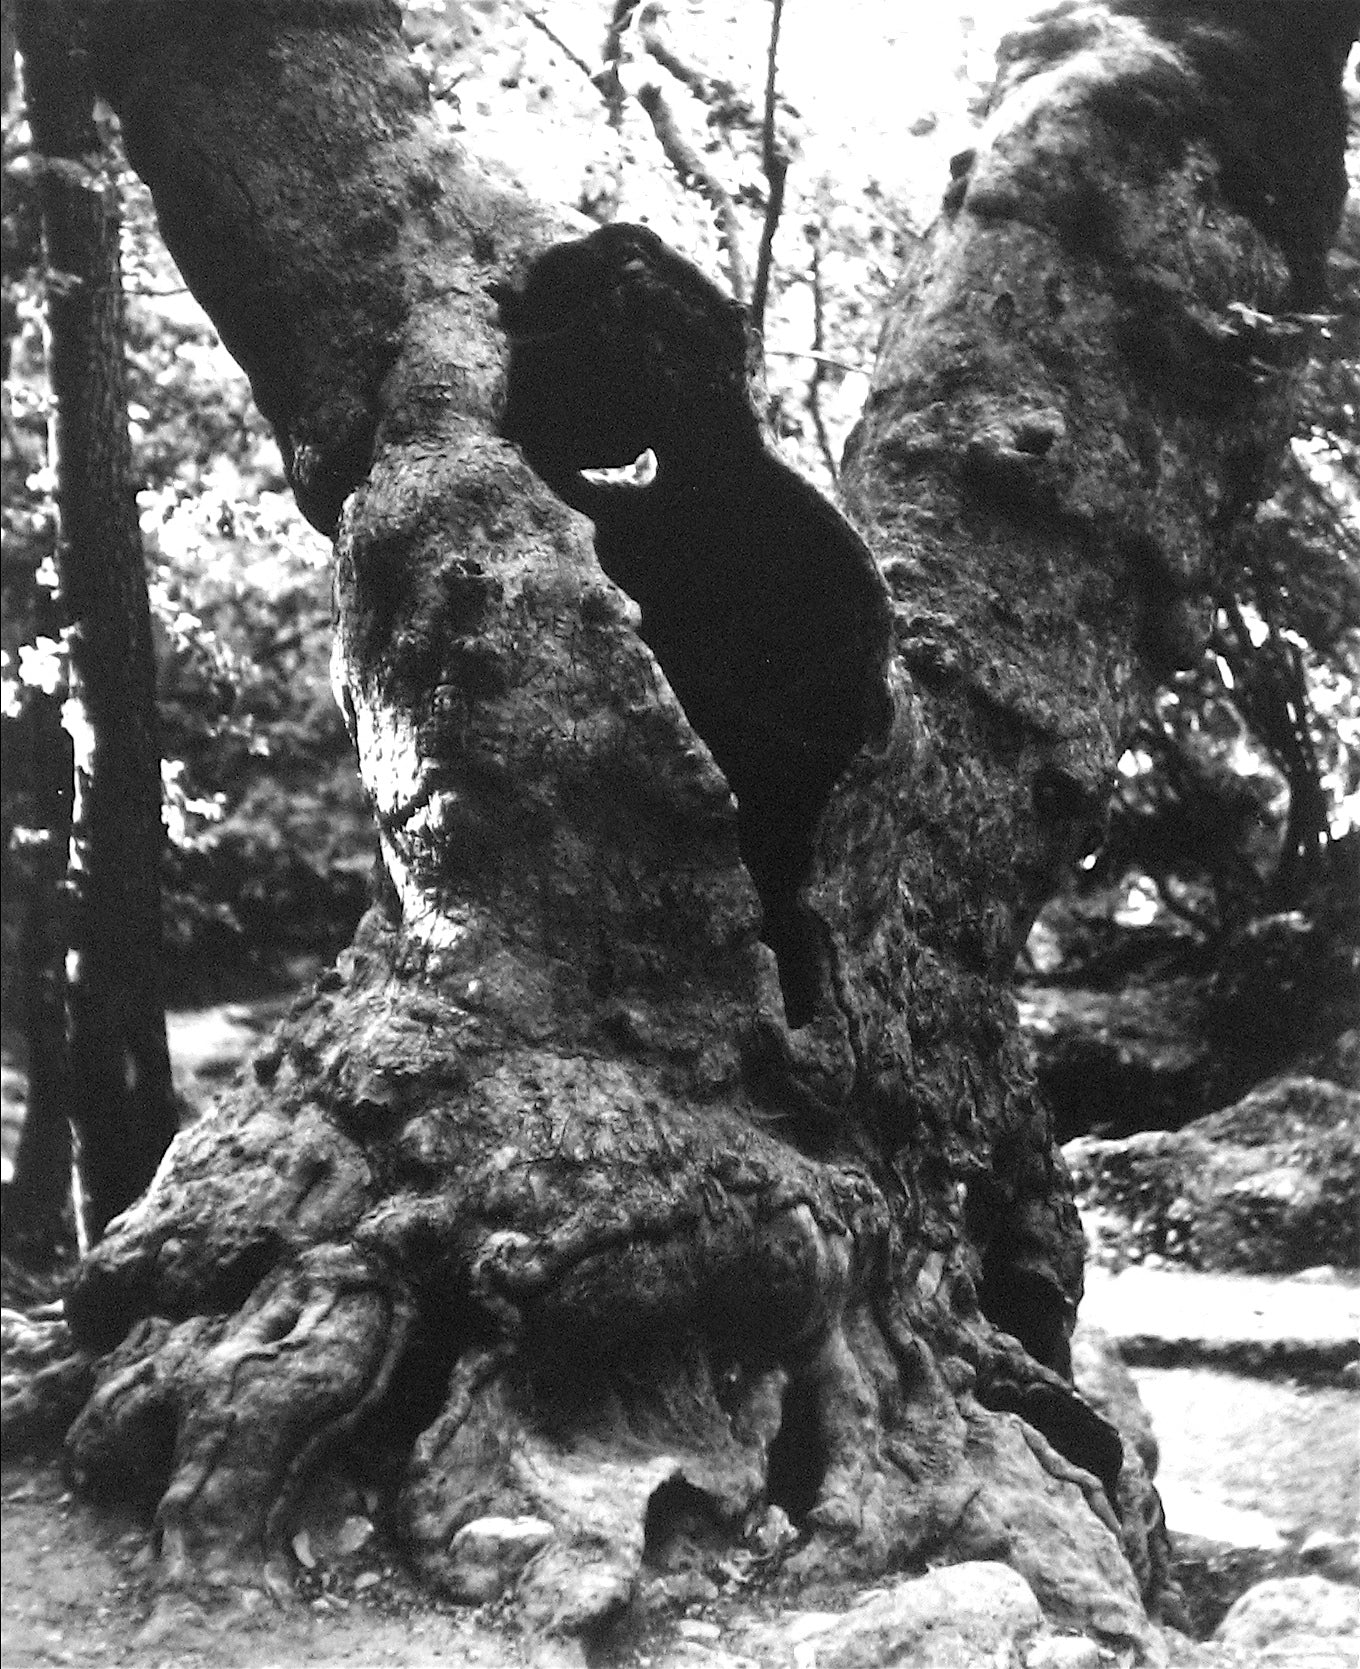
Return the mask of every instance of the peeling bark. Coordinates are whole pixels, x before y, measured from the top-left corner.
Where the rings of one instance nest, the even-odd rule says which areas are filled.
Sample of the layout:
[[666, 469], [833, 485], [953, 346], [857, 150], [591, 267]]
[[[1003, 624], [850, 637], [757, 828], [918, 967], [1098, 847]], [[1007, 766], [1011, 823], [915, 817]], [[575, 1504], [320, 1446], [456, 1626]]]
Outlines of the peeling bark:
[[[526, 1617], [561, 1629], [595, 1628], [694, 1547], [686, 1524], [737, 1540], [777, 1504], [800, 1529], [785, 1585], [963, 1559], [1006, 1558], [1054, 1617], [1141, 1645], [1165, 1578], [1155, 1495], [1067, 1377], [1083, 1252], [1069, 1184], [1014, 1021], [1013, 956], [1058, 867], [1094, 835], [1145, 653], [1174, 647], [1232, 516], [1247, 507], [1288, 427], [1288, 371], [1253, 367], [1229, 306], [1286, 307], [1321, 259], [1330, 220], [1299, 226], [1265, 203], [1335, 171], [1337, 80], [1354, 6], [1321, 7], [1306, 51], [1273, 8], [1079, 6], [1010, 40], [993, 115], [891, 312], [873, 392], [845, 466], [846, 518], [786, 470], [759, 430], [740, 315], [651, 235], [618, 227], [576, 243], [432, 133], [386, 9], [372, 4], [218, 6], [194, 14], [121, 0], [102, 9], [101, 66], [182, 268], [218, 313], [281, 436], [302, 503], [337, 535], [336, 683], [378, 816], [390, 889], [344, 955], [81, 1269], [64, 1322], [99, 1378], [69, 1442], [83, 1477], [123, 1482], [135, 1455], [159, 1455], [162, 1538], [175, 1566], [240, 1573], [282, 1546], [303, 1474], [327, 1464], [376, 1476], [390, 1524], [432, 1584], [468, 1600], [513, 1587]], [[656, 479], [632, 491], [579, 473], [653, 448]], [[1268, 61], [1292, 83], [1259, 105], [1250, 74]], [[1189, 380], [1174, 365], [1188, 340], [1209, 369]]]

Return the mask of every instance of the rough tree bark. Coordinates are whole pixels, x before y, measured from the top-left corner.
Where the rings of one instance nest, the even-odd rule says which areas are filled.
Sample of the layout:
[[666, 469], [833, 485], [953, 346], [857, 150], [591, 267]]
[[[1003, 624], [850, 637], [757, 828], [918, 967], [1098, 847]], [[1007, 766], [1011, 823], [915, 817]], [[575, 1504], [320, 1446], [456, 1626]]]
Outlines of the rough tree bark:
[[[337, 538], [335, 680], [380, 824], [388, 886], [349, 950], [83, 1266], [66, 1305], [88, 1392], [67, 1437], [74, 1475], [89, 1487], [151, 1488], [171, 1574], [283, 1570], [308, 1479], [327, 1467], [362, 1473], [429, 1581], [465, 1599], [514, 1588], [526, 1616], [566, 1629], [594, 1626], [708, 1536], [738, 1537], [775, 1504], [801, 1529], [787, 1583], [980, 1556], [1010, 1560], [1051, 1613], [1115, 1640], [1144, 1642], [1163, 1578], [1154, 1494], [1066, 1374], [1083, 1254], [1069, 1183], [1016, 1031], [1008, 984], [1015, 953], [1058, 868], [1095, 835], [1142, 664], [1174, 654], [1226, 531], [1259, 492], [1288, 427], [1290, 379], [1259, 316], [1312, 306], [1342, 193], [1339, 73], [1357, 8], [1123, 4], [1067, 6], [1008, 41], [991, 114], [890, 314], [872, 393], [844, 470], [848, 522], [780, 463], [765, 440], [740, 313], [647, 232], [611, 227], [580, 243], [434, 133], [389, 10], [375, 0], [251, 0], [195, 7], [108, 0], [95, 59], [179, 264], [252, 377], [308, 516]], [[631, 488], [584, 473], [651, 448], [655, 477]]]
[[75, 1132], [85, 1230], [93, 1238], [146, 1188], [176, 1128], [162, 989], [160, 864], [163, 846], [159, 737], [148, 597], [128, 431], [118, 205], [94, 121], [95, 88], [72, 10], [54, 0], [24, 0], [17, 9], [27, 112], [41, 161], [40, 188], [48, 279], [47, 301], [60, 521], [57, 560], [70, 639], [72, 685], [91, 733], [88, 755], [77, 760], [69, 905], [64, 917], [73, 956], [65, 978], [67, 1115]]
[[[71, 741], [61, 724], [60, 703], [55, 695], [29, 691], [23, 718], [36, 838], [14, 858], [26, 892], [18, 944], [18, 979], [22, 988], [26, 1088], [23, 1120], [15, 1153], [13, 1176], [4, 1191], [3, 1246], [5, 1253], [30, 1270], [48, 1270], [71, 1241], [71, 1078], [66, 1026], [66, 883], [74, 776]], [[45, 587], [34, 615], [39, 634], [54, 637], [60, 631]]]

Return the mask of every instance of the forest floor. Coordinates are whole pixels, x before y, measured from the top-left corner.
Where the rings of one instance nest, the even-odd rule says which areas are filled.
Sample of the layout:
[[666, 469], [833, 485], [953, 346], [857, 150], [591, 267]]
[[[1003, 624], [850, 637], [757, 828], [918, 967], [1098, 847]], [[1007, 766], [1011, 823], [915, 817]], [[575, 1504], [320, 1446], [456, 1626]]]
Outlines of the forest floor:
[[[1356, 1535], [1360, 1434], [1354, 1390], [1306, 1382], [1310, 1350], [1360, 1331], [1360, 1283], [1330, 1270], [1294, 1279], [1244, 1278], [1132, 1267], [1120, 1273], [1092, 1269], [1085, 1318], [1124, 1341], [1133, 1360], [1175, 1364], [1133, 1368], [1163, 1451], [1158, 1480], [1173, 1535], [1289, 1558], [1311, 1532]], [[588, 1661], [579, 1645], [524, 1644], [499, 1625], [496, 1612], [439, 1606], [420, 1594], [375, 1540], [363, 1571], [339, 1589], [310, 1572], [297, 1603], [281, 1610], [263, 1592], [214, 1600], [166, 1594], [157, 1584], [148, 1524], [124, 1511], [101, 1508], [71, 1496], [56, 1463], [6, 1462], [0, 1483], [4, 1665], [136, 1665], [151, 1669], [302, 1669], [310, 1665], [453, 1666], [460, 1669], [562, 1669]], [[758, 1597], [740, 1594], [675, 1613], [630, 1641], [612, 1660], [629, 1669], [753, 1669], [764, 1657], [743, 1651], [746, 1633], [768, 1617]], [[171, 1016], [170, 1031], [178, 1084], [197, 1103], [229, 1077], [287, 1005], [287, 996], [270, 995]], [[1246, 1347], [1288, 1340], [1272, 1376], [1223, 1371], [1235, 1344]], [[4, 1151], [9, 1161], [23, 1089], [22, 1065], [4, 1048]], [[1172, 1663], [1237, 1663], [1187, 1646], [1188, 1656], [1173, 1652]]]

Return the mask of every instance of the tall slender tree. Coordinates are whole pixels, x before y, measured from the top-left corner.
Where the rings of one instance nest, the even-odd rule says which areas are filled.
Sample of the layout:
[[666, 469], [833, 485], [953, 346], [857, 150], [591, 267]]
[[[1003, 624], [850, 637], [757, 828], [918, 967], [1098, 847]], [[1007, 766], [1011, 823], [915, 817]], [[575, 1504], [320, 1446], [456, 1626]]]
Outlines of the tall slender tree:
[[[118, 200], [94, 118], [95, 93], [85, 27], [75, 8], [45, 0], [20, 0], [17, 23], [28, 115], [38, 158], [46, 264], [49, 365], [54, 402], [53, 447], [60, 521], [56, 556], [70, 645], [71, 701], [67, 710], [77, 738], [65, 973], [67, 1115], [74, 1133], [83, 1231], [92, 1239], [145, 1189], [176, 1128], [161, 979], [160, 866], [164, 841], [154, 665], [146, 580], [127, 418]], [[50, 1031], [52, 957], [43, 958], [46, 996], [35, 1008]]]
[[[66, 1011], [67, 879], [74, 777], [72, 743], [61, 722], [61, 690], [28, 690], [22, 720], [33, 819], [21, 850], [12, 855], [25, 886], [16, 970], [22, 994], [26, 1063], [25, 1109], [15, 1154], [14, 1173], [5, 1193], [4, 1250], [20, 1264], [34, 1270], [48, 1269], [70, 1245], [72, 1192], [71, 1083]], [[60, 603], [47, 585], [38, 585], [35, 625], [39, 636], [55, 642], [60, 632]]]

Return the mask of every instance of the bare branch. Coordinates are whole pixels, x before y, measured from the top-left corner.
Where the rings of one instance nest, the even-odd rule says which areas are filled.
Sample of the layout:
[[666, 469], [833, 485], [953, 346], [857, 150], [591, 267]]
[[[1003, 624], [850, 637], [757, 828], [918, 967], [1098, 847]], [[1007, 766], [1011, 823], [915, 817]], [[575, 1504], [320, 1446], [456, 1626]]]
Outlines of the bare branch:
[[[682, 133], [661, 86], [647, 82], [636, 96], [651, 120], [666, 155], [684, 185], [696, 187], [713, 207], [725, 256], [731, 292], [737, 300], [748, 301], [749, 279], [741, 247], [741, 224], [731, 194]], [[627, 10], [621, 0], [605, 48], [618, 59], [623, 31], [635, 20], [638, 40], [646, 54], [714, 113], [735, 106], [736, 94], [730, 83], [714, 79], [680, 57], [666, 40], [659, 25], [663, 10], [651, 0]]]
[[667, 100], [659, 87], [648, 83], [639, 90], [638, 98], [649, 117], [665, 154], [683, 183], [694, 186], [713, 207], [719, 227], [720, 242], [725, 254], [730, 288], [735, 299], [746, 302], [749, 292], [749, 280], [740, 244], [740, 224], [731, 195], [682, 134]]
[[673, 48], [659, 26], [664, 11], [652, 0], [648, 0], [638, 11], [638, 35], [647, 53], [681, 83], [701, 102], [708, 106], [724, 125], [734, 117], [749, 121], [754, 112], [749, 100], [727, 79], [713, 76], [682, 58]]
[[599, 74], [598, 83], [608, 108], [610, 125], [616, 128], [621, 127], [626, 96], [618, 71], [622, 55], [622, 39], [631, 21], [636, 0], [615, 0], [602, 51], [602, 69]]
[[671, 47], [658, 28], [659, 12], [653, 4], [643, 4], [638, 15], [638, 29], [639, 37], [647, 53], [705, 104], [712, 104], [719, 89], [701, 70], [685, 61]]
[[772, 9], [762, 130], [762, 165], [769, 187], [769, 192], [758, 252], [756, 272], [751, 301], [751, 315], [756, 328], [762, 332], [771, 271], [773, 242], [782, 212], [788, 161], [778, 144], [775, 124], [778, 45], [782, 21], [783, 0], [772, 0]]
[[[598, 70], [592, 67], [579, 55], [565, 43], [540, 14], [526, 5], [521, 5], [521, 13], [529, 23], [536, 28], [577, 68], [594, 84], [599, 87]], [[602, 95], [606, 96], [602, 87]]]
[[818, 445], [834, 482], [839, 477], [839, 467], [826, 429], [820, 401], [820, 388], [824, 377], [827, 360], [823, 352], [825, 341], [825, 302], [821, 269], [821, 248], [824, 225], [820, 215], [815, 225], [809, 228], [811, 251], [810, 271], [813, 296], [813, 353], [813, 369], [807, 384], [807, 401]]
[[811, 349], [798, 349], [774, 347], [766, 347], [764, 351], [767, 358], [776, 357], [814, 361], [825, 367], [842, 370], [847, 373], [866, 376], [871, 375], [871, 367], [866, 364], [859, 364], [822, 352]]

